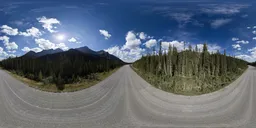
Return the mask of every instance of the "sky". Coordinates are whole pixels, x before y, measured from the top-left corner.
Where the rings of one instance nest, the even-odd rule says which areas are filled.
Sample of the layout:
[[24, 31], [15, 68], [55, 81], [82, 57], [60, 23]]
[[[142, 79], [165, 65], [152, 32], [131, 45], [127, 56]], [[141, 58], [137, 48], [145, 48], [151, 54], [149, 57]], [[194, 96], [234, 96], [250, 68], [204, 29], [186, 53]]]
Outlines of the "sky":
[[4, 59], [10, 57], [20, 56], [30, 51], [40, 52], [41, 50], [55, 49], [59, 48], [65, 50], [86, 46], [96, 51], [104, 50], [118, 57], [126, 62], [133, 62], [141, 58], [141, 56], [151, 53], [153, 48], [158, 49], [161, 41], [164, 51], [171, 45], [177, 47], [180, 51], [189, 46], [187, 45], [197, 46], [202, 49], [203, 43], [207, 43], [209, 51], [213, 53], [218, 51], [222, 52], [226, 50], [228, 55], [243, 59], [251, 62], [256, 61], [256, 19], [255, 15], [256, 9], [254, 0], [163, 0], [74, 0], [70, 1], [66, 0], [21, 0], [13, 0], [3, 1], [1, 0], [0, 9], [0, 59]]

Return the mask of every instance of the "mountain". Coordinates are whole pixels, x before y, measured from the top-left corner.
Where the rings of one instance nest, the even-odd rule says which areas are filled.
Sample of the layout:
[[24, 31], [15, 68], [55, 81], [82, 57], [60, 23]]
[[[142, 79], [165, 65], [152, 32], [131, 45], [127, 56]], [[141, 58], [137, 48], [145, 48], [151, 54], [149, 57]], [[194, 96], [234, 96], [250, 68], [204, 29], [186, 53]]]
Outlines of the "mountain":
[[90, 49], [86, 46], [78, 48], [75, 49], [85, 54], [92, 54], [97, 55], [98, 53]]
[[101, 50], [97, 52], [100, 56], [110, 58], [108, 59], [115, 60], [122, 61], [122, 60], [115, 56], [111, 54], [110, 54], [107, 52], [103, 50]]
[[114, 56], [104, 51], [95, 52], [87, 47], [81, 47], [83, 48], [71, 49], [66, 51], [58, 50], [59, 49], [53, 50], [47, 50], [37, 53], [33, 52], [29, 52], [21, 57], [12, 58], [4, 60], [0, 62], [0, 66], [1, 66], [8, 70], [13, 70], [21, 72], [26, 77], [33, 80], [38, 81], [47, 80], [45, 81], [49, 83], [56, 84], [57, 88], [63, 89], [64, 84], [67, 84], [77, 82], [81, 78], [93, 80], [92, 79], [98, 80], [98, 76], [95, 73], [107, 72], [111, 70], [126, 64], [121, 60]]
[[37, 53], [34, 52], [34, 51], [30, 51], [21, 57], [26, 58], [36, 58], [37, 57]]
[[70, 50], [57, 53], [52, 54], [48, 54], [37, 58], [38, 59], [48, 61], [65, 61], [65, 59], [74, 60], [72, 59], [79, 58], [84, 58], [84, 60], [88, 61], [88, 60], [92, 61], [101, 59], [101, 57], [99, 56], [97, 56], [93, 54], [86, 54], [76, 49], [70, 49]]
[[33, 51], [30, 51], [21, 57], [30, 58], [37, 58], [45, 55], [59, 53], [64, 51], [60, 49], [58, 49], [52, 50], [54, 49], [50, 49], [48, 50], [44, 50], [40, 52], [37, 53]]
[[40, 57], [48, 54], [53, 54], [63, 52], [63, 50], [59, 49], [54, 49], [56, 50], [50, 49], [48, 50], [44, 50], [41, 52], [40, 52], [37, 54], [39, 58]]
[[84, 56], [88, 58], [88, 60], [103, 59], [107, 59], [124, 63], [124, 62], [117, 57], [104, 51], [104, 50], [97, 51], [97, 52], [92, 50], [86, 46], [78, 48], [67, 50], [69, 51], [64, 51], [60, 49], [56, 49], [54, 50], [52, 49], [48, 50], [44, 50], [41, 52], [36, 53], [32, 51], [29, 52], [22, 56], [20, 57], [25, 58], [31, 58], [35, 59], [36, 58], [44, 60], [58, 60], [62, 57], [60, 56], [66, 56], [72, 58], [80, 56], [81, 58], [81, 56], [85, 57]]

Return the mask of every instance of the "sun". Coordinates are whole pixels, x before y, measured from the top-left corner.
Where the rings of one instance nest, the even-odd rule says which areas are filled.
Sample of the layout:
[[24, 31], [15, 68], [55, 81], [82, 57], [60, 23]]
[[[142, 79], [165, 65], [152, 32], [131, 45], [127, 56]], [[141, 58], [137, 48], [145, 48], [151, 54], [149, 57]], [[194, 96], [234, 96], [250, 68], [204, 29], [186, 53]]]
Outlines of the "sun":
[[65, 35], [63, 34], [58, 34], [56, 37], [56, 39], [61, 41], [65, 39]]

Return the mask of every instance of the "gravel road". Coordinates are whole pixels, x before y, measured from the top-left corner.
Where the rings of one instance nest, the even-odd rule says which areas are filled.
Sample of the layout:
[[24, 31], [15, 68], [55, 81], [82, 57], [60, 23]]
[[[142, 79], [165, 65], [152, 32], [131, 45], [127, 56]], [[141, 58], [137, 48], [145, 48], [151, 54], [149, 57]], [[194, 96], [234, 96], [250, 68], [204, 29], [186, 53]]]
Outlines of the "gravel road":
[[197, 96], [184, 96], [168, 93], [155, 88], [150, 85], [139, 76], [127, 65], [121, 68], [116, 72], [106, 79], [98, 84], [87, 89], [70, 93], [54, 93], [44, 92], [31, 88], [14, 78], [4, 71], [0, 69], [0, 127], [7, 128], [101, 128], [106, 127], [110, 128], [115, 127], [126, 128], [141, 127], [145, 128], [172, 127], [193, 127], [197, 128], [202, 127], [229, 127], [256, 128], [256, 92], [256, 87], [256, 68], [250, 66], [244, 74], [231, 84], [225, 88], [213, 93]]

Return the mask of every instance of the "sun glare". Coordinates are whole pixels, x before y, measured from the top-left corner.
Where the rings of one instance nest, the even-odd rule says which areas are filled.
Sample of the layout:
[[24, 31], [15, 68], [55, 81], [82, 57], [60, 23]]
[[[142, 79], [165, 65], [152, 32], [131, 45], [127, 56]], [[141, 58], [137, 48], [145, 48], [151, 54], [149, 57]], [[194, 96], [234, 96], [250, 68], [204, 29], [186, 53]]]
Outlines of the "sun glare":
[[61, 41], [65, 39], [65, 35], [61, 34], [59, 34], [56, 36], [57, 40], [60, 40]]

